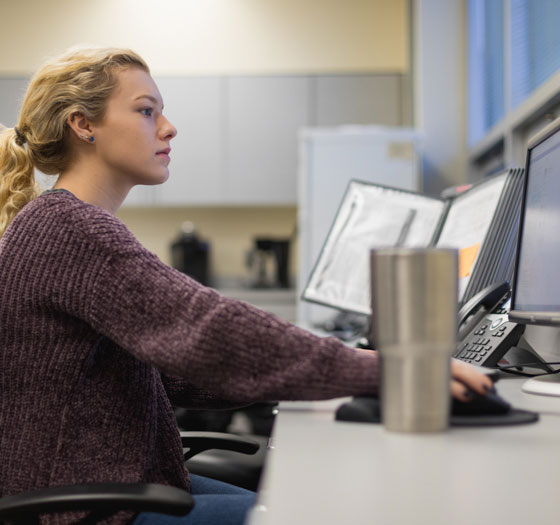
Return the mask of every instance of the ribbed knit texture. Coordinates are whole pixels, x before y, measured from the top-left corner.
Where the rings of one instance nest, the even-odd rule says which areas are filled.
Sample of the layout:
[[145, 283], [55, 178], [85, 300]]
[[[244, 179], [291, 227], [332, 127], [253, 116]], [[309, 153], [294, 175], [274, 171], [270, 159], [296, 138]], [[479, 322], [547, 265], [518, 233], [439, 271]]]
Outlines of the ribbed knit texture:
[[[0, 480], [0, 496], [42, 487], [95, 482], [157, 482], [189, 489], [188, 476], [183, 464], [182, 449], [171, 404], [194, 408], [221, 408], [258, 401], [320, 399], [376, 392], [377, 359], [348, 348], [333, 337], [322, 339], [243, 302], [228, 299], [162, 263], [156, 256], [142, 247], [121, 221], [98, 207], [83, 202], [67, 192], [46, 193], [28, 204], [16, 217], [0, 241]], [[131, 515], [119, 514], [110, 523], [128, 523]], [[68, 516], [59, 515], [44, 522], [66, 524]]]

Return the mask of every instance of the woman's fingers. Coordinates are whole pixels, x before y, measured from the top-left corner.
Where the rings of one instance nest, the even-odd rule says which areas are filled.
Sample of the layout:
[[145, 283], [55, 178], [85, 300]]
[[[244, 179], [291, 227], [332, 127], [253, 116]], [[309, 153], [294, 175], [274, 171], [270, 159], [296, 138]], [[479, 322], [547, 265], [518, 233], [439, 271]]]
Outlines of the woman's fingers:
[[469, 391], [465, 385], [457, 381], [451, 380], [451, 396], [454, 398], [465, 402], [470, 400]]
[[451, 392], [452, 396], [463, 401], [469, 401], [469, 390], [476, 392], [480, 394], [484, 395], [493, 389], [493, 382], [489, 377], [477, 371], [472, 367], [465, 363], [453, 360], [451, 363], [451, 374], [452, 378], [451, 387]]

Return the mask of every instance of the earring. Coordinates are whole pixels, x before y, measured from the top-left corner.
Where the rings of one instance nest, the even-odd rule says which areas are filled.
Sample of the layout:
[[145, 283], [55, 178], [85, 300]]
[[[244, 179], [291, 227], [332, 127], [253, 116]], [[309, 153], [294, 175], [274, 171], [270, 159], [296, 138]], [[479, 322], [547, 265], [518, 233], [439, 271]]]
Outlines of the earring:
[[88, 136], [84, 134], [81, 134], [80, 137], [81, 138], [90, 142], [90, 143], [94, 142], [94, 137], [92, 136]]

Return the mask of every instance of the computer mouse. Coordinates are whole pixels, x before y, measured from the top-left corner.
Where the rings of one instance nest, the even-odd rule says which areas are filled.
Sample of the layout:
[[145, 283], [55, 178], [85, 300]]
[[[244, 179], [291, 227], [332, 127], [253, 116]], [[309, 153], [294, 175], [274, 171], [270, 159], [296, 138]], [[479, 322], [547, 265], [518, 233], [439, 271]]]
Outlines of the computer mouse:
[[497, 393], [492, 391], [485, 395], [484, 395], [471, 391], [472, 400], [464, 402], [453, 398], [452, 403], [452, 415], [463, 415], [467, 416], [482, 415], [495, 415], [508, 413], [512, 408], [509, 402], [501, 397]]
[[344, 403], [337, 409], [335, 417], [336, 420], [344, 421], [380, 423], [381, 419], [380, 410], [380, 400], [374, 397], [360, 396], [356, 396], [349, 401]]
[[[452, 398], [451, 407], [451, 416], [472, 416], [501, 415], [509, 413], [512, 408], [509, 403], [495, 392], [490, 392], [484, 396], [471, 390], [472, 399], [466, 403]], [[341, 421], [347, 421], [377, 423], [381, 423], [381, 404], [379, 399], [375, 397], [361, 396], [356, 396], [349, 401], [342, 404], [337, 410], [335, 415], [335, 419]]]

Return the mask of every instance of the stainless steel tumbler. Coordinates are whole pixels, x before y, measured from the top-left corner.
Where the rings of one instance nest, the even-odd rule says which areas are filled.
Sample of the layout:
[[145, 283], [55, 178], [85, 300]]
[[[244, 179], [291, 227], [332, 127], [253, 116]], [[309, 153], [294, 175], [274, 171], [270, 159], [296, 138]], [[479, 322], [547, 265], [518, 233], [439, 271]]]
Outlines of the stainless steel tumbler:
[[435, 432], [445, 430], [449, 424], [450, 402], [450, 359], [456, 344], [458, 289], [458, 270], [457, 251], [449, 249], [424, 249], [390, 248], [371, 250], [370, 268], [371, 272], [372, 341], [380, 353], [381, 375], [381, 406], [383, 423], [388, 430], [404, 432]]

